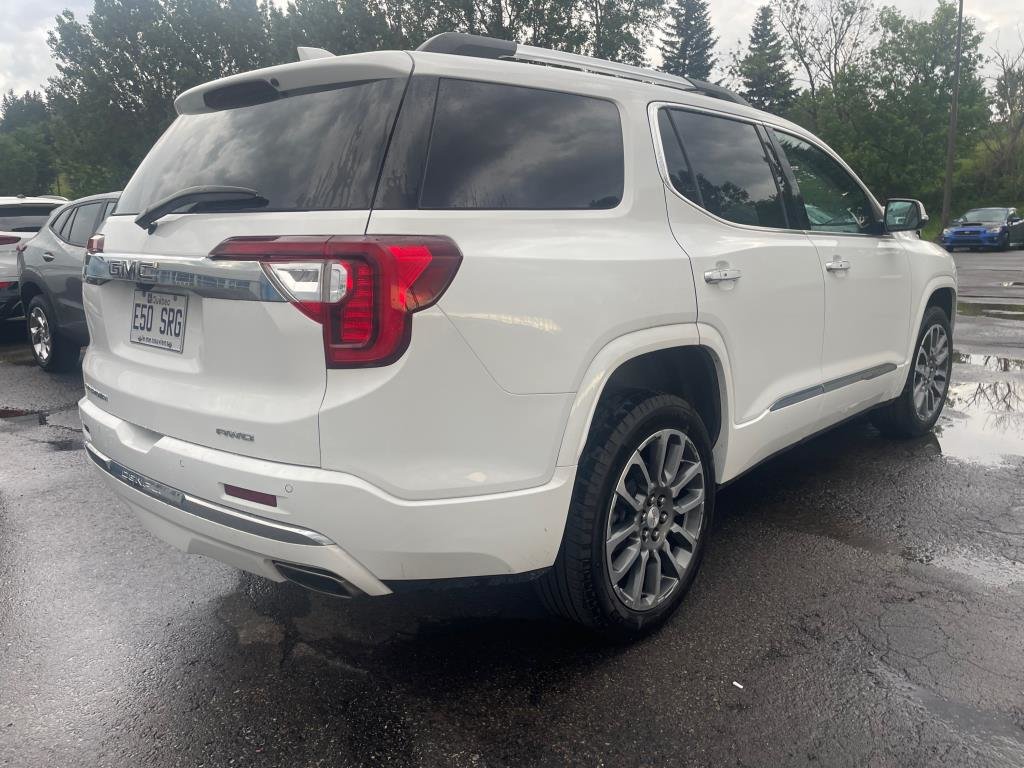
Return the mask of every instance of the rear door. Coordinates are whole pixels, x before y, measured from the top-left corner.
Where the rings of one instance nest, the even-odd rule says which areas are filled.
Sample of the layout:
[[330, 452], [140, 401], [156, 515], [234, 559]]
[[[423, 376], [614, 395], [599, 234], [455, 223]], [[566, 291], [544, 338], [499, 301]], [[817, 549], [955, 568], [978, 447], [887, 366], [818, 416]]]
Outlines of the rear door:
[[[92, 341], [84, 366], [88, 391], [100, 407], [143, 429], [148, 440], [163, 435], [236, 453], [301, 465], [320, 465], [318, 411], [324, 395], [326, 370], [323, 326], [288, 301], [259, 261], [210, 258], [217, 245], [234, 238], [267, 239], [295, 236], [363, 235], [389, 135], [411, 66], [408, 55], [388, 53], [320, 60], [232, 78], [185, 93], [177, 103], [182, 114], [153, 148], [123, 192], [116, 209], [103, 226], [103, 252], [89, 255], [85, 300]], [[230, 186], [254, 190], [258, 198], [189, 202], [143, 228], [134, 219], [156, 202], [186, 188], [205, 185]]]
[[60, 327], [78, 338], [86, 337], [85, 321], [82, 303], [82, 272], [84, 264], [86, 243], [100, 223], [105, 201], [93, 201], [74, 206], [63, 223], [58, 236], [51, 239], [50, 246], [43, 254], [44, 264], [42, 274], [47, 286], [48, 292], [54, 303]]
[[727, 345], [733, 377], [734, 401], [731, 405], [734, 424], [742, 424], [770, 412], [780, 414], [781, 439], [809, 430], [817, 417], [821, 377], [822, 318], [824, 309], [823, 282], [814, 245], [790, 221], [781, 174], [758, 126], [746, 121], [679, 108], [664, 107], [659, 110], [658, 125], [668, 175], [674, 194], [667, 199], [672, 231], [693, 264], [699, 321], [714, 328]]
[[807, 216], [806, 227], [818, 253], [819, 266], [825, 287], [825, 311], [822, 371], [829, 409], [838, 414], [858, 407], [889, 387], [886, 377], [905, 361], [909, 342], [911, 294], [908, 254], [895, 237], [882, 233], [880, 211], [857, 180], [828, 152], [804, 139], [781, 131], [773, 132], [798, 187], [798, 195]]

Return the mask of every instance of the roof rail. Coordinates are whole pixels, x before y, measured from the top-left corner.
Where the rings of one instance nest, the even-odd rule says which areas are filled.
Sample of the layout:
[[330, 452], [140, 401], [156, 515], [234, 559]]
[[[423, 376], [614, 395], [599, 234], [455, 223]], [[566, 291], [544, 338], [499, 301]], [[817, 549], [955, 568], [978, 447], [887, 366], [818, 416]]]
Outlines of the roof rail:
[[519, 44], [514, 42], [464, 33], [446, 32], [432, 37], [418, 47], [418, 51], [497, 59], [508, 59], [556, 66], [607, 75], [689, 91], [700, 90], [693, 82], [685, 78], [657, 71], [586, 56]]

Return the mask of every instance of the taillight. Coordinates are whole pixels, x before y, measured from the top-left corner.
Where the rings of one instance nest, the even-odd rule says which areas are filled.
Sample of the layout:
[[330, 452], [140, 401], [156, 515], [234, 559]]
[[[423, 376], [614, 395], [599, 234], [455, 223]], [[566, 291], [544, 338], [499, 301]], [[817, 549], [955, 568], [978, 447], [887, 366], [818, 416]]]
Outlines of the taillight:
[[104, 235], [100, 234], [94, 234], [88, 239], [86, 247], [87, 252], [98, 253], [102, 253], [104, 249]]
[[259, 261], [268, 278], [301, 312], [322, 325], [326, 360], [328, 367], [382, 366], [402, 356], [409, 343], [412, 313], [432, 306], [450, 285], [462, 260], [461, 252], [450, 238], [439, 236], [377, 236], [355, 237], [331, 236], [232, 237], [219, 244], [210, 254], [211, 259]]
[[20, 242], [21, 238], [17, 236], [0, 235], [0, 246], [5, 246], [14, 245]]
[[9, 289], [18, 285], [17, 281], [0, 281], [0, 290], [4, 290]]

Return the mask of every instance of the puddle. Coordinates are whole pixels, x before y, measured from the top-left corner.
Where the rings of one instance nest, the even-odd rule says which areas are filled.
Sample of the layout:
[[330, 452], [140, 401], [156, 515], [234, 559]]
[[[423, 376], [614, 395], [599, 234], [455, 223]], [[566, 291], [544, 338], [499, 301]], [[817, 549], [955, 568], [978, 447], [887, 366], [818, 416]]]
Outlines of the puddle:
[[[961, 378], [981, 378], [983, 381], [970, 381], [953, 384], [948, 392], [945, 409], [934, 430], [943, 455], [951, 457], [994, 466], [1005, 464], [1007, 456], [1024, 456], [1024, 376], [1024, 360], [1014, 358], [954, 352], [954, 362], [986, 373], [980, 376], [965, 376]], [[1005, 377], [991, 375], [1000, 373], [1009, 374]]]
[[[1024, 304], [997, 304], [966, 302], [962, 302], [957, 304], [957, 312], [959, 316], [980, 317], [989, 317], [1024, 321]], [[1009, 287], [1017, 285], [1003, 283], [1004, 287]]]
[[903, 558], [912, 562], [938, 567], [973, 579], [987, 586], [1002, 589], [1024, 583], [1024, 563], [999, 557], [973, 555], [963, 552], [921, 552], [907, 548], [900, 553]]
[[1021, 732], [1013, 714], [986, 710], [965, 702], [948, 699], [933, 691], [912, 681], [904, 674], [885, 664], [880, 664], [871, 672], [882, 682], [905, 698], [944, 722], [963, 735], [971, 735], [984, 741], [988, 751], [1005, 760], [1005, 765], [1021, 765], [1024, 758], [1024, 745], [1021, 741]]

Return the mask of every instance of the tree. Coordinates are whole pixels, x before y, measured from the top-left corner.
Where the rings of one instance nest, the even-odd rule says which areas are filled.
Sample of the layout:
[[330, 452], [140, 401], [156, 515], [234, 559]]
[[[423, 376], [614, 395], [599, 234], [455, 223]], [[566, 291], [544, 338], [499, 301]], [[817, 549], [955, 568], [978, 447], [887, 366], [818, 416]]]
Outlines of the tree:
[[714, 51], [717, 40], [713, 33], [708, 7], [706, 0], [675, 0], [668, 8], [668, 22], [660, 48], [663, 58], [662, 70], [673, 74], [707, 81], [716, 62]]
[[796, 95], [792, 76], [787, 67], [782, 40], [775, 27], [774, 14], [771, 5], [763, 5], [758, 9], [752, 29], [747, 52], [737, 63], [736, 72], [742, 83], [741, 94], [754, 106], [770, 112], [783, 113], [789, 109]]
[[47, 193], [56, 179], [55, 162], [50, 129], [50, 117], [47, 105], [38, 91], [27, 91], [20, 97], [11, 90], [0, 98], [0, 195]]

